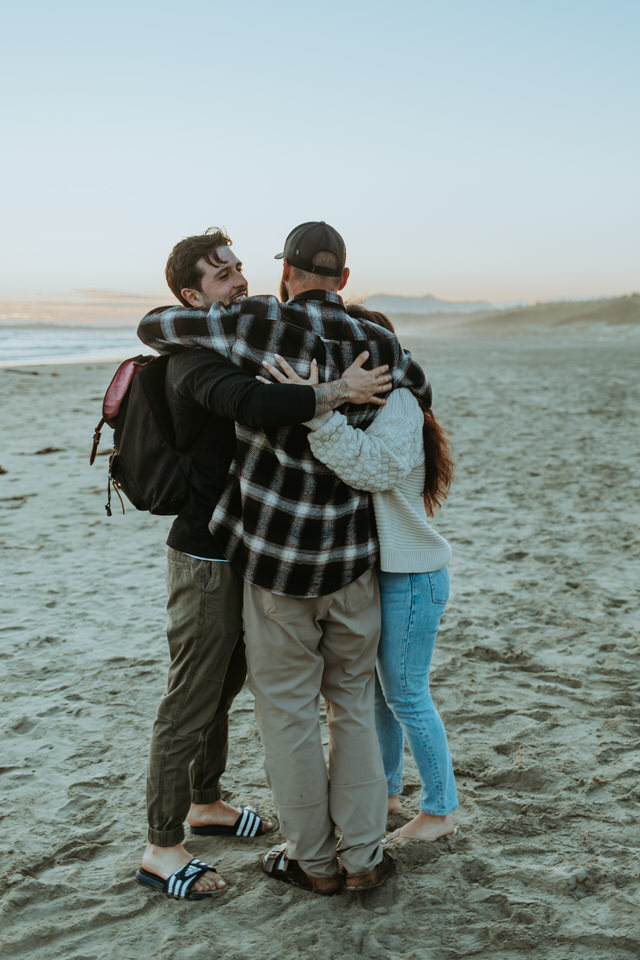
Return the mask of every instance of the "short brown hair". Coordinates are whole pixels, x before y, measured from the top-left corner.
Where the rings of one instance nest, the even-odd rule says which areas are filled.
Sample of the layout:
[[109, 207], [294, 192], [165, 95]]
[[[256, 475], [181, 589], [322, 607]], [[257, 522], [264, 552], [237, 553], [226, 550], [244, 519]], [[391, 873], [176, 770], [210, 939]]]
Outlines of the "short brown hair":
[[197, 265], [199, 260], [203, 259], [215, 267], [224, 263], [217, 257], [216, 250], [223, 246], [230, 246], [232, 242], [228, 235], [221, 229], [216, 227], [210, 227], [204, 234], [188, 237], [178, 242], [174, 247], [167, 261], [165, 272], [167, 283], [171, 290], [178, 300], [186, 306], [191, 306], [182, 296], [181, 291], [186, 288], [201, 290], [202, 269]]
[[[292, 274], [297, 281], [306, 285], [310, 284], [322, 289], [338, 290], [341, 279], [341, 272], [329, 277], [320, 275], [307, 271], [302, 268], [291, 265], [291, 270]], [[311, 262], [313, 266], [324, 267], [337, 271], [341, 268], [336, 254], [330, 251], [318, 251], [313, 257]]]

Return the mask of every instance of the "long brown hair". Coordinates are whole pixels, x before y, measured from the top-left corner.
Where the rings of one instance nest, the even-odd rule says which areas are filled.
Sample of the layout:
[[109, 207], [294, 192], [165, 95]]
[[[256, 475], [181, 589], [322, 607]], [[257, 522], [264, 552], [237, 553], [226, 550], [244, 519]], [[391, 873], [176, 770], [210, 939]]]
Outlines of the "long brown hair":
[[[432, 517], [436, 509], [440, 507], [447, 498], [454, 475], [454, 467], [451, 447], [445, 431], [435, 417], [431, 408], [417, 398], [424, 415], [423, 436], [425, 459], [425, 480], [423, 494], [427, 514]], [[381, 312], [370, 310], [358, 303], [348, 303], [345, 308], [350, 316], [377, 324], [395, 334], [394, 328], [389, 318]]]

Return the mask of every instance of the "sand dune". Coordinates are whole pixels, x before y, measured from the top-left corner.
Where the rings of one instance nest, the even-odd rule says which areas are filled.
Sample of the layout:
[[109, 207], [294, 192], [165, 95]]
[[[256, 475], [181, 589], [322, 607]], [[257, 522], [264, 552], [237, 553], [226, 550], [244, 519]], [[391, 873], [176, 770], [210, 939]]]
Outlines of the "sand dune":
[[[398, 875], [379, 891], [326, 901], [264, 879], [256, 862], [266, 843], [195, 838], [192, 852], [215, 862], [231, 886], [216, 904], [177, 903], [143, 889], [133, 882], [144, 836], [144, 772], [151, 721], [165, 680], [163, 544], [169, 520], [131, 511], [105, 518], [106, 459], [88, 468], [90, 440], [111, 368], [88, 365], [0, 370], [3, 423], [0, 488], [3, 611], [0, 637], [4, 672], [1, 944], [0, 957], [36, 960], [138, 960], [140, 956], [171, 960], [274, 960], [283, 956], [325, 959], [480, 960], [637, 960], [640, 949], [638, 857], [638, 666], [640, 437], [634, 423], [640, 399], [637, 335], [622, 328], [601, 341], [601, 327], [638, 311], [638, 296], [614, 303], [590, 319], [584, 303], [556, 309], [526, 308], [527, 324], [556, 329], [555, 338], [408, 334], [407, 343], [432, 375], [437, 413], [453, 433], [458, 481], [437, 525], [453, 546], [452, 593], [436, 652], [433, 692], [448, 729], [460, 793], [460, 835], [432, 846], [410, 845], [397, 849]], [[245, 689], [235, 704], [226, 790], [235, 799], [272, 811], [249, 694]], [[408, 757], [405, 794], [407, 810], [415, 809], [419, 784]], [[573, 324], [593, 323], [588, 335], [566, 325], [571, 314]]]
[[602, 336], [627, 334], [640, 331], [640, 293], [627, 296], [609, 299], [582, 301], [562, 301], [542, 303], [510, 309], [497, 309], [467, 313], [430, 314], [419, 317], [414, 314], [398, 313], [391, 314], [398, 330], [417, 334], [430, 333], [520, 337], [524, 335], [552, 336], [577, 334], [589, 336], [597, 332]]

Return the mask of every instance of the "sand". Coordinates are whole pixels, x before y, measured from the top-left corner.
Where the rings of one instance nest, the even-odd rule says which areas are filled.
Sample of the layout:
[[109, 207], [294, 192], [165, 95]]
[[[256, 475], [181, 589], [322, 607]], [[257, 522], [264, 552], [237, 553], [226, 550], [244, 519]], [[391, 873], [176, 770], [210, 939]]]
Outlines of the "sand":
[[[459, 790], [459, 836], [432, 845], [410, 844], [396, 850], [398, 875], [378, 891], [326, 900], [266, 880], [257, 866], [266, 842], [193, 838], [192, 852], [217, 864], [230, 886], [216, 903], [176, 903], [133, 882], [145, 838], [144, 777], [150, 726], [167, 676], [164, 631], [164, 541], [170, 520], [128, 511], [105, 518], [106, 457], [88, 468], [91, 435], [112, 367], [85, 365], [0, 370], [2, 433], [0, 504], [3, 693], [1, 957], [74, 960], [156, 958], [163, 960], [274, 960], [281, 957], [453, 960], [459, 958], [579, 960], [636, 960], [640, 951], [638, 765], [639, 434], [633, 418], [640, 401], [638, 326], [564, 325], [560, 328], [507, 333], [499, 328], [409, 331], [405, 339], [432, 375], [438, 413], [456, 444], [457, 482], [437, 525], [453, 546], [452, 591], [436, 650], [432, 687], [450, 737]], [[226, 796], [273, 811], [247, 689], [234, 707]], [[417, 810], [418, 784], [412, 761], [406, 758], [406, 811]]]

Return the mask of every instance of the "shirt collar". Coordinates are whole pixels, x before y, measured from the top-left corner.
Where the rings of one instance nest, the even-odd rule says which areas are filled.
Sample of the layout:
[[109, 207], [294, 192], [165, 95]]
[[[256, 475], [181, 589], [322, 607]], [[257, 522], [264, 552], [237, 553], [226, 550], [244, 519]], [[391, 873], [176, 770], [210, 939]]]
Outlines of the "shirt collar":
[[288, 302], [292, 303], [309, 300], [333, 303], [339, 305], [344, 309], [343, 300], [337, 292], [324, 289], [317, 289], [313, 290], [306, 290], [297, 295]]

